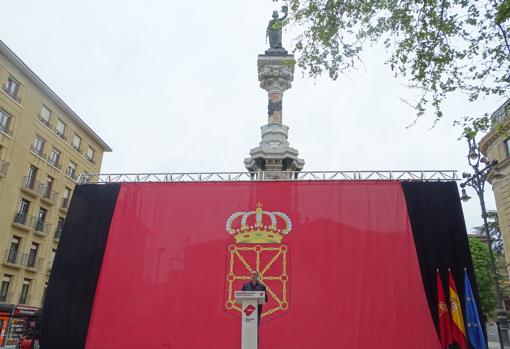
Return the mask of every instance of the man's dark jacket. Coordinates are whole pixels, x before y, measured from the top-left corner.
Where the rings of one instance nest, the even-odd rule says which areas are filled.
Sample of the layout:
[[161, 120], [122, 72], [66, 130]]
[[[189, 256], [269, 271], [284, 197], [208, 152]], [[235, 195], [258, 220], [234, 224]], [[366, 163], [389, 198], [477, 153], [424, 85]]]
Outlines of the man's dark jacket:
[[[265, 293], [265, 302], [269, 301], [268, 300], [268, 297], [265, 285], [261, 284], [263, 283], [258, 282], [254, 285], [250, 282], [248, 282], [243, 285], [242, 290], [243, 291], [264, 291]], [[262, 312], [262, 306], [260, 303], [258, 306], [258, 322], [260, 323], [261, 316]]]

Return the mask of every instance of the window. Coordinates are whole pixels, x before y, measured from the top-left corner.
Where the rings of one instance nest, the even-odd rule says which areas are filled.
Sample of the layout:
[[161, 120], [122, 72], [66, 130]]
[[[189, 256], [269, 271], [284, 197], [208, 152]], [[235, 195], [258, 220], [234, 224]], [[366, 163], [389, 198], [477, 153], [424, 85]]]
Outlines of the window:
[[60, 169], [60, 152], [54, 148], [52, 148], [50, 152], [49, 158], [48, 161], [50, 164], [51, 165], [59, 169]]
[[7, 81], [7, 82], [4, 86], [4, 91], [11, 97], [19, 102], [20, 100], [18, 97], [19, 90], [20, 84], [17, 80], [10, 76]]
[[46, 141], [42, 138], [40, 136], [36, 136], [32, 145], [32, 151], [38, 155], [38, 156], [42, 157], [46, 156], [44, 154], [44, 149]]
[[504, 145], [506, 153], [505, 155], [508, 157], [510, 156], [510, 138], [504, 141]]
[[22, 304], [26, 304], [28, 300], [28, 294], [30, 286], [31, 280], [29, 279], [24, 279], [20, 296], [19, 303]]
[[32, 165], [30, 165], [26, 179], [25, 184], [26, 187], [32, 190], [34, 190], [36, 182], [36, 178], [38, 170], [38, 168]]
[[81, 147], [81, 138], [76, 134], [75, 133], [73, 137], [72, 146], [78, 151], [80, 151]]
[[57, 122], [55, 129], [55, 133], [61, 137], [61, 138], [65, 139], [65, 136], [66, 124], [59, 119]]
[[17, 264], [18, 254], [21, 242], [21, 238], [14, 236], [11, 241], [11, 245], [10, 245], [8, 257], [7, 262], [14, 264]]
[[66, 175], [72, 178], [73, 179], [75, 179], [76, 174], [76, 170], [77, 166], [74, 162], [70, 161], [69, 160], [68, 169], [67, 167]]
[[91, 162], [95, 161], [94, 160], [94, 156], [95, 152], [93, 148], [89, 146], [87, 152], [86, 156], [87, 160], [89, 160]]
[[58, 219], [57, 226], [55, 234], [55, 239], [60, 239], [63, 230], [64, 222], [65, 224], [65, 219], [63, 217], [59, 217]]
[[51, 111], [47, 107], [43, 105], [39, 114], [39, 120], [49, 127], [50, 126], [51, 116]]
[[0, 288], [0, 302], [6, 302], [9, 288], [12, 278], [12, 276], [7, 274], [4, 274]]
[[45, 305], [44, 304], [44, 302], [47, 290], [48, 284], [48, 282], [45, 282], [45, 285], [43, 291], [41, 302], [41, 306]]
[[11, 135], [10, 129], [11, 117], [8, 113], [1, 109], [0, 110], [0, 132], [2, 132], [6, 134]]
[[37, 221], [35, 229], [37, 231], [44, 232], [45, 230], [45, 223], [47, 215], [47, 210], [41, 207], [38, 214]]
[[46, 185], [45, 183], [43, 197], [49, 199], [53, 199], [53, 195], [52, 190], [54, 182], [54, 178], [50, 177], [52, 176], [47, 176]]
[[65, 186], [63, 194], [62, 207], [64, 208], [68, 208], [71, 193], [71, 189]]
[[30, 249], [27, 263], [27, 267], [32, 268], [33, 268], [36, 266], [36, 262], [39, 244], [32, 242], [31, 248]]

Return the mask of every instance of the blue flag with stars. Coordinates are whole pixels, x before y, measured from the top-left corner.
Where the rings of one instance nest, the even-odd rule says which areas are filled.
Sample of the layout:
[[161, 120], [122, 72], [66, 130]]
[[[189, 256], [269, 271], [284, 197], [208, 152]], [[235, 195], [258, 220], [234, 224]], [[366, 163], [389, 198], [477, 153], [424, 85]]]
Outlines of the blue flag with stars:
[[465, 271], [465, 300], [466, 326], [467, 338], [472, 347], [476, 349], [487, 349], [487, 348], [476, 304], [471, 287], [466, 269]]

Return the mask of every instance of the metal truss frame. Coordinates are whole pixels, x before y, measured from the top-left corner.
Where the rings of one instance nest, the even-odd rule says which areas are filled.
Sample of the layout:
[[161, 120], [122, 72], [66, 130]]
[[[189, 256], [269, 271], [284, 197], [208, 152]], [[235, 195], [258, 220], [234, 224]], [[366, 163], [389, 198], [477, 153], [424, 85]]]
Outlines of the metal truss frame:
[[124, 173], [102, 174], [81, 174], [77, 180], [77, 184], [95, 183], [93, 184], [132, 182], [213, 182], [236, 181], [276, 181], [280, 180], [295, 181], [336, 180], [349, 180], [353, 181], [374, 180], [424, 181], [455, 181], [460, 180], [455, 170], [381, 170], [365, 171], [303, 171], [295, 172], [287, 171], [231, 172], [207, 172], [185, 173]]

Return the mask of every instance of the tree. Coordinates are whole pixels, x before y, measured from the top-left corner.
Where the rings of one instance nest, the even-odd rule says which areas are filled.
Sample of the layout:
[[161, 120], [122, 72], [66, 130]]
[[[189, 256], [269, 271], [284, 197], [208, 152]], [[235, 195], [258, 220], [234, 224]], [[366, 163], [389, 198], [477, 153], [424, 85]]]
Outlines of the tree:
[[[441, 106], [446, 97], [455, 92], [465, 93], [469, 101], [474, 101], [485, 95], [508, 95], [510, 84], [509, 36], [510, 0], [290, 0], [272, 0], [289, 6], [293, 12], [290, 20], [299, 31], [294, 50], [299, 54], [297, 64], [315, 78], [326, 71], [332, 79], [337, 79], [339, 75], [356, 66], [364, 49], [375, 43], [383, 43], [387, 53], [386, 62], [396, 77], [401, 77], [408, 81], [408, 86], [421, 91], [417, 100], [408, 102], [416, 109], [418, 118], [431, 108], [435, 114], [435, 123], [443, 117]], [[462, 120], [466, 134], [489, 128], [491, 122], [487, 116], [467, 115]]]
[[484, 313], [489, 315], [494, 313], [495, 308], [495, 292], [491, 277], [490, 262], [489, 249], [487, 245], [475, 238], [469, 236], [469, 244], [474, 268], [480, 299], [480, 304]]
[[[495, 253], [495, 254], [499, 256], [503, 255], [504, 251], [503, 243], [499, 224], [498, 215], [496, 210], [489, 210], [487, 213], [487, 217], [492, 249]], [[483, 226], [473, 228], [477, 233], [485, 236], [485, 231]]]

